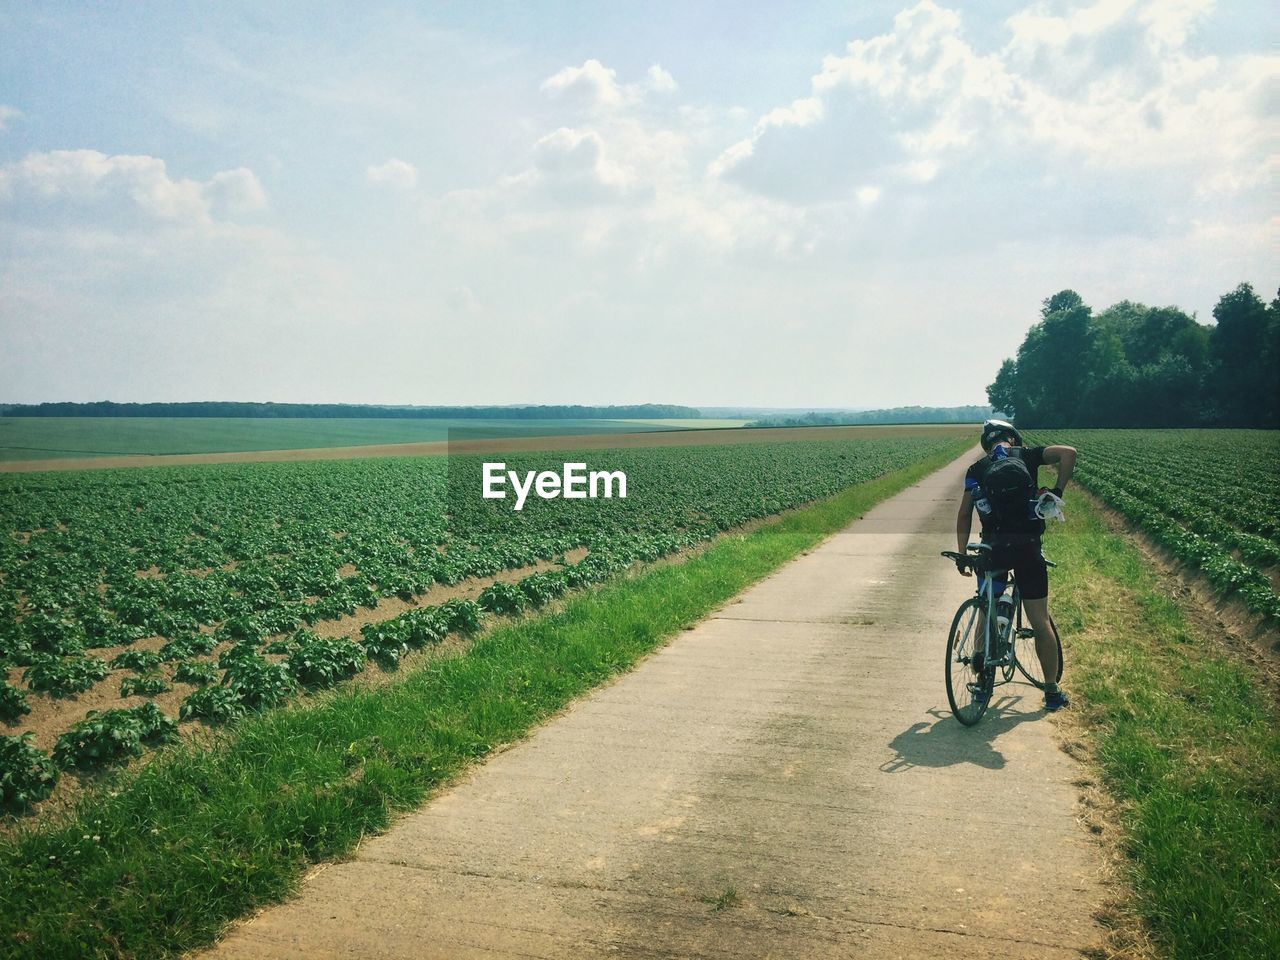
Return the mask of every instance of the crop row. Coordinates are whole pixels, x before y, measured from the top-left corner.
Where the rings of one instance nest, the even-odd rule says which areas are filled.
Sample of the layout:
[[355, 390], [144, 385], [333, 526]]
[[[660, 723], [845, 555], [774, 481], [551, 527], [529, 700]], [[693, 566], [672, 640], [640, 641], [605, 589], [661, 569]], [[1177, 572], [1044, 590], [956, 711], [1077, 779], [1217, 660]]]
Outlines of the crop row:
[[1185, 523], [1217, 523], [1219, 528], [1205, 533], [1226, 535], [1228, 527], [1247, 538], [1268, 541], [1274, 546], [1280, 545], [1280, 499], [1268, 494], [1265, 483], [1243, 492], [1235, 488], [1238, 481], [1234, 475], [1226, 480], [1206, 473], [1179, 470], [1180, 476], [1175, 480], [1109, 451], [1101, 453], [1097, 462], [1086, 466], [1086, 473], [1102, 471], [1111, 479], [1136, 492], [1140, 487], [1144, 498], [1160, 497], [1165, 512], [1176, 512]]
[[1214, 498], [1200, 497], [1193, 500], [1178, 490], [1169, 488], [1147, 474], [1103, 464], [1105, 480], [1100, 481], [1090, 469], [1085, 474], [1095, 486], [1100, 482], [1124, 491], [1171, 520], [1237, 554], [1244, 561], [1264, 568], [1280, 566], [1280, 541], [1276, 538], [1280, 530], [1274, 523], [1260, 524], [1257, 533], [1250, 533], [1232, 524], [1242, 513], [1222, 506]]
[[1080, 451], [1075, 474], [1080, 483], [1150, 535], [1180, 560], [1198, 569], [1222, 595], [1236, 596], [1253, 612], [1280, 623], [1280, 599], [1271, 577], [1280, 564], [1280, 434], [1274, 431], [1196, 430], [1084, 430], [1042, 432], [1030, 441], [1071, 444]]
[[[592, 451], [590, 465], [628, 473], [627, 499], [580, 501], [531, 499], [518, 514], [507, 503], [480, 498], [480, 458], [339, 461], [25, 475], [0, 480], [0, 522], [11, 534], [0, 539], [0, 665], [11, 680], [0, 684], [0, 719], [21, 733], [29, 697], [70, 698], [103, 685], [110, 670], [129, 670], [119, 685], [120, 697], [155, 697], [185, 683], [194, 689], [178, 705], [178, 718], [220, 722], [281, 703], [299, 691], [329, 686], [355, 675], [370, 660], [392, 667], [407, 651], [438, 642], [447, 632], [472, 630], [482, 614], [518, 614], [639, 562], [658, 559], [752, 520], [837, 492], [956, 446], [952, 438], [901, 437], [878, 440]], [[168, 739], [168, 726], [137, 716], [135, 706], [95, 713], [61, 731], [51, 760], [27, 739], [8, 737], [9, 774], [0, 760], [0, 804], [21, 808], [50, 787], [58, 769], [75, 770], [130, 759], [145, 745]], [[471, 601], [452, 601], [365, 626], [358, 637], [323, 638], [308, 628], [394, 596], [413, 600], [435, 585], [451, 585], [537, 564], [558, 566], [511, 583], [496, 582]], [[520, 455], [507, 464], [512, 469], [545, 469], [547, 456]], [[568, 564], [565, 553], [586, 549], [584, 559]]]

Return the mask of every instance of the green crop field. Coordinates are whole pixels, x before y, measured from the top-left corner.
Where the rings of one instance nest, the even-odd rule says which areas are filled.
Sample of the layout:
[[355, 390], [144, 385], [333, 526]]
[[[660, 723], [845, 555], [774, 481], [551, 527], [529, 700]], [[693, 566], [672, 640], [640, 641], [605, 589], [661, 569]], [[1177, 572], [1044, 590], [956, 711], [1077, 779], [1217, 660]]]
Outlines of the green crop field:
[[1241, 599], [1250, 610], [1280, 624], [1280, 599], [1273, 579], [1280, 568], [1280, 432], [1259, 430], [1193, 430], [1094, 430], [1038, 431], [1028, 442], [1070, 444], [1079, 450], [1076, 479], [1179, 559], [1199, 569], [1217, 591]]
[[[1274, 681], [1266, 667], [1228, 639], [1216, 619], [1204, 618], [1200, 602], [1176, 589], [1124, 536], [1116, 535], [1093, 502], [1073, 502], [1068, 489], [1068, 523], [1055, 533], [1054, 612], [1069, 642], [1068, 678], [1086, 743], [1116, 806], [1124, 875], [1135, 895], [1130, 911], [1144, 924], [1157, 956], [1175, 958], [1280, 956], [1280, 814], [1274, 785], [1280, 781], [1280, 739]], [[1080, 451], [1075, 474], [1084, 488], [1167, 551], [1201, 574], [1223, 596], [1237, 598], [1263, 618], [1258, 640], [1276, 637], [1280, 546], [1280, 432], [1254, 430], [1047, 430], [1028, 435], [1029, 442], [1070, 444]]]
[[[0, 717], [10, 726], [0, 758], [4, 805], [19, 811], [49, 793], [59, 770], [89, 771], [138, 756], [145, 745], [173, 738], [175, 718], [219, 722], [284, 702], [301, 690], [328, 687], [359, 672], [370, 659], [391, 666], [407, 651], [474, 628], [482, 615], [521, 612], [643, 561], [658, 559], [756, 519], [826, 496], [942, 453], [959, 453], [971, 438], [914, 435], [887, 438], [874, 430], [861, 440], [616, 449], [580, 455], [520, 455], [507, 459], [510, 470], [548, 469], [577, 458], [628, 475], [627, 499], [571, 501], [530, 499], [518, 513], [511, 502], [480, 498], [480, 457], [416, 458], [202, 466], [11, 475], [0, 478], [0, 661], [9, 677], [0, 687]], [[477, 598], [409, 610], [394, 620], [368, 623], [358, 636], [319, 636], [312, 628], [391, 598], [414, 599], [435, 585], [450, 585], [538, 564], [545, 568], [518, 581], [491, 584]], [[106, 713], [53, 710], [53, 702], [83, 695]], [[20, 737], [38, 732], [44, 745]], [[586, 551], [571, 563], [566, 552]]]
[[685, 429], [701, 429], [742, 425], [742, 421], [704, 420], [633, 420], [515, 419], [511, 420], [447, 419], [226, 418], [0, 417], [0, 461], [120, 455], [155, 455], [239, 452], [446, 441], [450, 430], [462, 430], [471, 438], [569, 435]]
[[722, 429], [742, 427], [753, 421], [745, 419], [708, 419], [631, 419], [615, 421], [621, 423], [643, 425], [660, 429]]

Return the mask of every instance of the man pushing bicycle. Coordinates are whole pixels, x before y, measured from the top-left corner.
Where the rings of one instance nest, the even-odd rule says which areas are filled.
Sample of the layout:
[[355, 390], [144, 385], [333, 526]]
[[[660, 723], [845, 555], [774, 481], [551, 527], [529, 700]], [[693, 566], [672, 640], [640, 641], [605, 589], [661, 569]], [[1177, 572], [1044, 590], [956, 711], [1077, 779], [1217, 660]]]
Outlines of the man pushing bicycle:
[[[958, 552], [965, 555], [971, 531], [973, 510], [977, 509], [981, 523], [981, 541], [991, 547], [990, 562], [991, 570], [1012, 570], [1020, 589], [1022, 605], [1035, 634], [1037, 654], [1043, 671], [1046, 711], [1055, 711], [1070, 704], [1067, 695], [1050, 679], [1060, 676], [1059, 639], [1048, 610], [1048, 575], [1046, 562], [1041, 552], [1041, 538], [1045, 528], [1044, 516], [1060, 512], [1062, 492], [1073, 472], [1077, 450], [1063, 445], [1024, 447], [1021, 433], [1009, 422], [988, 419], [983, 425], [980, 443], [986, 455], [968, 468], [956, 523]], [[1057, 465], [1056, 485], [1049, 491], [1038, 488], [1038, 469], [1044, 464]], [[993, 586], [996, 595], [1002, 594], [1007, 584], [998, 576]], [[961, 574], [970, 576], [970, 567], [958, 562]], [[989, 696], [989, 687], [976, 696]]]

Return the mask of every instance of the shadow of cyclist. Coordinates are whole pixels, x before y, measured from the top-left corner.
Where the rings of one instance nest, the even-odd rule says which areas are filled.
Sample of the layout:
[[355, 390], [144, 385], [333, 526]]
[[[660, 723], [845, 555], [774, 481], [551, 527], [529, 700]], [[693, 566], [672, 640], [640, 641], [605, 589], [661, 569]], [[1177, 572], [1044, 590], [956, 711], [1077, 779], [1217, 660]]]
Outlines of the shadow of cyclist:
[[880, 771], [888, 773], [901, 772], [916, 767], [944, 767], [959, 764], [970, 764], [989, 769], [1002, 769], [1005, 765], [1006, 759], [993, 745], [992, 740], [1023, 722], [1041, 718], [1042, 712], [1038, 709], [1028, 712], [1026, 708], [1029, 698], [1021, 693], [995, 694], [982, 720], [975, 727], [965, 727], [956, 720], [948, 709], [932, 708], [926, 712], [935, 718], [934, 722], [918, 721], [890, 741], [889, 745], [895, 752], [895, 757], [880, 765]]

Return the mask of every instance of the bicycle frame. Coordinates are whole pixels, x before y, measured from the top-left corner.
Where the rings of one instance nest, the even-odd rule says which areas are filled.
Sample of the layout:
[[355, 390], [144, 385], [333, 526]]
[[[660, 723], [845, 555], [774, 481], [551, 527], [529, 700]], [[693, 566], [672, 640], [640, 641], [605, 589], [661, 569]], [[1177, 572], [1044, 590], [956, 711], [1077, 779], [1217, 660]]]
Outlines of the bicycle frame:
[[[1002, 570], [998, 568], [982, 569], [986, 564], [970, 563], [979, 581], [975, 595], [982, 598], [984, 607], [983, 622], [983, 669], [1011, 668], [1014, 664], [1014, 638], [1022, 628], [1022, 606], [1016, 578], [1012, 570]], [[1006, 632], [1002, 637], [999, 632], [996, 606], [998, 598], [1004, 595], [1004, 591], [998, 594], [993, 590], [997, 576], [1003, 576], [1006, 581], [1005, 591], [1009, 589], [1014, 613]], [[983, 550], [975, 554], [966, 554], [972, 561], [980, 560], [988, 551]], [[997, 683], [1008, 683], [1013, 671], [1006, 669], [1004, 679]], [[998, 646], [1002, 640], [1006, 646], [1002, 655]]]
[[[1021, 601], [1013, 571], [993, 569], [982, 575], [986, 582], [978, 591], [979, 596], [984, 596], [985, 615], [984, 665], [993, 668], [1003, 667], [1012, 654], [1012, 639], [1017, 628], [1021, 626]], [[1010, 591], [1014, 612], [1005, 633], [1001, 636], [996, 606], [998, 598], [1006, 591], [997, 594], [994, 589], [996, 577], [1003, 573], [1007, 579], [1006, 590]], [[1006, 645], [1003, 653], [1000, 648], [1002, 642]]]
[[[942, 555], [955, 562], [963, 572], [976, 574], [979, 579], [974, 595], [964, 602], [956, 614], [949, 634], [946, 667], [947, 694], [953, 711], [962, 724], [969, 726], [976, 724], [986, 709], [992, 688], [1012, 682], [1015, 672], [1021, 672], [1034, 687], [1045, 689], [1046, 682], [1041, 675], [1043, 664], [1039, 654], [1040, 636], [1037, 631], [1024, 626], [1023, 605], [1016, 572], [992, 565], [990, 545], [969, 543], [963, 553], [942, 550]], [[1004, 632], [1000, 631], [998, 614], [1005, 591], [1009, 589], [1009, 622]], [[958, 698], [963, 693], [956, 681], [961, 681], [971, 697], [963, 706]], [[1020, 642], [1028, 638], [1035, 639], [1035, 646], [1019, 651]], [[983, 634], [978, 650], [978, 639], [974, 633], [977, 621], [981, 621]], [[1004, 580], [1005, 590], [994, 590], [997, 577]], [[1058, 640], [1058, 677], [1061, 677], [1061, 644]], [[1050, 618], [1049, 623], [1056, 637], [1057, 631]], [[1046, 559], [1047, 568], [1056, 566]], [[968, 712], [977, 703], [976, 712]]]

